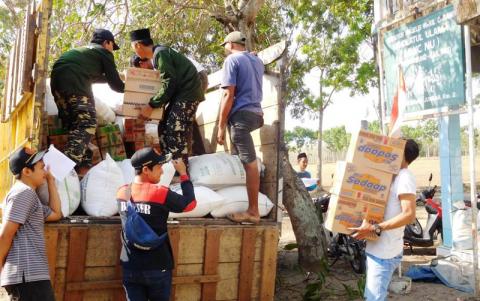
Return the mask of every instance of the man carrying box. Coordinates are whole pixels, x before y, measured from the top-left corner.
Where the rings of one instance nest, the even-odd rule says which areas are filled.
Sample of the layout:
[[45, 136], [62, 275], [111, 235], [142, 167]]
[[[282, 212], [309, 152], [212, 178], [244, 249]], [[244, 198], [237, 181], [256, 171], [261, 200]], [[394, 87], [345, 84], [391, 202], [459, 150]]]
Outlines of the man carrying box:
[[135, 30], [131, 32], [130, 36], [132, 47], [137, 55], [143, 60], [148, 59], [153, 59], [153, 67], [161, 72], [163, 85], [155, 96], [151, 98], [149, 103], [142, 108], [139, 118], [148, 119], [152, 112], [153, 108], [158, 108], [167, 105], [165, 112], [165, 116], [158, 126], [158, 130], [161, 149], [163, 153], [171, 153], [174, 159], [182, 158], [186, 164], [188, 161], [188, 137], [191, 137], [192, 126], [199, 103], [205, 99], [200, 78], [195, 67], [189, 59], [182, 54], [168, 47], [154, 44], [151, 38], [149, 28]]
[[403, 246], [403, 239], [404, 227], [411, 222], [415, 218], [416, 202], [416, 187], [415, 178], [408, 167], [419, 155], [419, 146], [414, 140], [408, 139], [405, 144], [404, 159], [401, 165], [401, 169], [395, 178], [392, 185], [387, 203], [383, 222], [373, 225], [364, 220], [361, 226], [357, 228], [349, 228], [355, 232], [351, 235], [357, 239], [362, 239], [376, 234], [379, 239], [372, 241], [367, 241], [366, 251], [367, 255], [367, 276], [365, 292], [365, 299], [368, 301], [381, 301], [386, 300], [388, 289], [393, 273], [400, 263], [402, 258]]
[[119, 49], [111, 32], [104, 29], [95, 29], [91, 42], [88, 46], [76, 48], [68, 51], [61, 55], [54, 65], [51, 74], [51, 90], [64, 127], [68, 130], [68, 140], [64, 153], [77, 163], [77, 169], [91, 166], [91, 153], [87, 147], [96, 130], [96, 114], [94, 98], [91, 86], [94, 83], [107, 82], [114, 91], [124, 93], [124, 84], [119, 75], [114, 60], [113, 51]]

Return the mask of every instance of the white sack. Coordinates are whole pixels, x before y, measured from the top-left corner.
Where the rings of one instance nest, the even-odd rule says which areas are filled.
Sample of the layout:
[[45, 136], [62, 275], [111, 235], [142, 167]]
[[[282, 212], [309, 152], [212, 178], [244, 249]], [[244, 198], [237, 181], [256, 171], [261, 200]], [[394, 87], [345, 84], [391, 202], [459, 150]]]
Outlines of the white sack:
[[109, 124], [115, 122], [115, 118], [116, 116], [114, 111], [106, 104], [100, 99], [97, 97], [95, 97], [95, 105], [97, 120], [97, 124], [101, 126]]
[[[213, 210], [217, 208], [222, 205], [225, 201], [224, 197], [212, 190], [206, 187], [198, 186], [194, 186], [194, 189], [196, 201], [196, 206], [193, 210], [189, 212], [179, 213], [170, 212], [169, 217], [175, 218], [186, 217], [202, 217], [207, 215]], [[175, 184], [170, 187], [171, 190], [179, 194], [182, 194], [182, 192], [180, 184]]]
[[116, 162], [120, 168], [122, 172], [123, 176], [124, 184], [129, 184], [133, 183], [135, 176], [135, 170], [131, 164], [131, 160], [130, 159], [126, 159], [120, 162]]
[[[61, 203], [61, 210], [64, 218], [72, 214], [79, 207], [80, 203], [81, 194], [80, 189], [80, 182], [77, 174], [73, 168], [72, 171], [61, 181], [56, 180], [56, 184], [58, 192], [60, 197]], [[43, 205], [49, 205], [49, 195], [47, 182], [37, 189], [37, 193]]]
[[160, 180], [159, 185], [167, 187], [169, 187], [174, 176], [176, 171], [174, 166], [172, 162], [168, 162], [168, 163], [162, 165], [163, 174], [161, 176]]
[[[248, 196], [246, 186], [234, 186], [217, 190], [216, 192], [225, 198], [224, 204], [210, 212], [213, 217], [224, 217], [228, 214], [245, 212], [248, 208]], [[259, 212], [261, 217], [268, 215], [274, 206], [274, 205], [265, 194], [259, 193], [258, 200]]]
[[118, 210], [116, 196], [119, 187], [123, 185], [125, 181], [123, 177], [122, 171], [113, 159], [107, 153], [107, 158], [89, 170], [82, 180], [81, 185], [82, 192], [81, 203], [82, 207], [89, 216], [112, 216], [118, 213]]

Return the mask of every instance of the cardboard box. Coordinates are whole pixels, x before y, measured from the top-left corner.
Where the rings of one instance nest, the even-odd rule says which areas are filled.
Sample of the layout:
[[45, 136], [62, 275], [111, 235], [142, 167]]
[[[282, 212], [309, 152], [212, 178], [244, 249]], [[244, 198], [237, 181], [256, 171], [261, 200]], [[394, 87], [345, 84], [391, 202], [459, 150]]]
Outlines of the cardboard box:
[[401, 164], [403, 160], [404, 150], [406, 141], [402, 139], [392, 138], [369, 132], [361, 129], [358, 135], [353, 135], [348, 149], [346, 161], [359, 165], [363, 165], [375, 169], [395, 174], [397, 174], [401, 168]]
[[63, 128], [62, 124], [61, 119], [59, 119], [57, 115], [49, 115], [47, 118], [48, 135], [63, 135], [67, 134], [67, 130]]
[[[143, 104], [123, 104], [122, 115], [122, 116], [139, 118], [138, 117], [139, 115]], [[152, 111], [152, 113], [150, 117], [151, 120], [162, 120], [163, 118], [163, 112], [164, 114], [163, 108], [157, 108]]]
[[99, 147], [91, 143], [89, 143], [88, 147], [92, 152], [92, 164], [95, 165], [99, 163], [102, 159], [101, 154]]
[[100, 148], [102, 156], [102, 158], [106, 158], [107, 152], [113, 160], [118, 161], [122, 161], [126, 159], [127, 158], [125, 148], [123, 144], [119, 145], [115, 145], [115, 146], [104, 147]]
[[[336, 195], [332, 195], [330, 201], [326, 219], [324, 224], [326, 229], [333, 232], [348, 234], [353, 232], [347, 228], [360, 226], [365, 218], [371, 223], [379, 223], [383, 221], [385, 206], [378, 206], [373, 204], [351, 199], [346, 198]], [[377, 238], [373, 235], [368, 239], [373, 240]]]
[[62, 151], [64, 150], [68, 140], [68, 135], [51, 135], [49, 136], [48, 137], [48, 145], [53, 144], [58, 150]]
[[154, 70], [141, 68], [130, 67], [125, 69], [125, 79], [126, 81], [131, 80], [138, 80], [157, 81], [161, 81], [161, 75], [159, 71], [158, 70]]
[[372, 169], [362, 165], [339, 161], [337, 163], [335, 175], [332, 187], [331, 193], [338, 196], [351, 199], [368, 202], [374, 204], [384, 206], [388, 200], [390, 188], [393, 178], [392, 174], [378, 170]]
[[123, 144], [123, 141], [121, 132], [119, 126], [115, 124], [110, 124], [112, 125], [108, 125], [97, 128], [96, 134], [98, 145], [100, 148], [105, 147]]
[[137, 142], [145, 142], [145, 130], [141, 131], [140, 130], [136, 130], [134, 133], [134, 141]]
[[145, 147], [145, 142], [141, 141], [137, 141], [135, 142], [134, 143], [135, 151], [139, 150]]

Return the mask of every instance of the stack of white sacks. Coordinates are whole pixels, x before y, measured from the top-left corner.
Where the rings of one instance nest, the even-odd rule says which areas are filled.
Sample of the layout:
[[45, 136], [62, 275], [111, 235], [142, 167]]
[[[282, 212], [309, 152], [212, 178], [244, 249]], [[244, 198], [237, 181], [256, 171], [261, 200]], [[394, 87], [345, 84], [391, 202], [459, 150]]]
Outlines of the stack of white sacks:
[[[197, 204], [196, 208], [190, 212], [180, 213], [171, 213], [170, 217], [174, 218], [187, 217], [203, 217], [210, 214], [214, 217], [225, 217], [227, 214], [246, 211], [248, 207], [248, 197], [246, 187], [246, 175], [243, 166], [238, 157], [223, 153], [215, 153], [190, 158], [190, 178], [194, 185]], [[105, 217], [116, 215], [118, 211], [116, 193], [119, 187], [132, 182], [135, 176], [135, 172], [129, 159], [117, 163], [107, 155], [107, 158], [92, 168], [80, 182], [74, 170], [62, 181], [56, 181], [62, 204], [62, 212], [65, 218], [72, 214], [80, 204], [85, 212], [90, 216]], [[170, 185], [175, 171], [171, 162], [163, 165], [164, 172], [159, 185], [168, 186], [174, 191], [181, 194], [181, 188], [179, 184]], [[261, 217], [269, 214], [273, 207], [273, 203], [264, 194], [260, 193], [258, 202]], [[46, 184], [37, 191], [42, 202], [48, 202], [48, 190]], [[263, 167], [259, 159], [259, 170]]]

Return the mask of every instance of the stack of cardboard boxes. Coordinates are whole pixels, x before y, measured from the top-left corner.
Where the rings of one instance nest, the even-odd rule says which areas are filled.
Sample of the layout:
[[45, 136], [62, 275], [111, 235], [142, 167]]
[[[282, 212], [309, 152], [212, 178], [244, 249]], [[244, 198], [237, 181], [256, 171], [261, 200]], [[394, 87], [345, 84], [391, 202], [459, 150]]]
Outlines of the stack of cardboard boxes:
[[110, 154], [111, 158], [117, 161], [121, 161], [126, 159], [126, 154], [121, 132], [119, 126], [115, 124], [108, 125], [97, 128], [96, 135], [98, 146], [100, 149], [101, 154], [104, 159], [106, 158], [106, 153]]
[[144, 121], [137, 119], [125, 119], [124, 124], [124, 137], [125, 145], [128, 150], [136, 151], [145, 147], [145, 125]]
[[338, 162], [332, 189], [332, 193], [329, 205], [325, 226], [329, 231], [349, 234], [353, 231], [347, 229], [360, 226], [364, 218], [371, 223], [379, 223], [383, 221], [384, 213], [394, 175], [398, 173], [401, 168], [406, 140], [392, 138], [361, 130], [358, 135], [352, 137], [347, 155], [347, 162]]
[[[156, 70], [137, 68], [127, 68], [125, 72], [125, 89], [123, 107], [123, 115], [129, 117], [138, 117], [142, 106], [149, 103], [150, 99], [160, 91], [163, 87], [160, 72]], [[158, 108], [153, 110], [150, 119], [161, 120], [163, 116], [163, 108]]]

